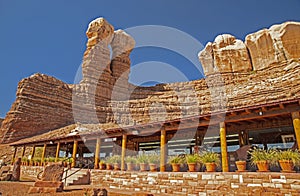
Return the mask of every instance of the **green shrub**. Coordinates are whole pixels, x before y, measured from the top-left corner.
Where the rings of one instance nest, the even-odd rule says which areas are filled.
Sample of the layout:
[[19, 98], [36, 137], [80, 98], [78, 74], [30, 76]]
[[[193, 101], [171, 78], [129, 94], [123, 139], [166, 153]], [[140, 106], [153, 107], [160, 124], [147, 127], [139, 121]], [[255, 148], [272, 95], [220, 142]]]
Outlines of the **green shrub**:
[[299, 165], [300, 161], [300, 154], [297, 150], [295, 151], [294, 151], [290, 149], [286, 150], [280, 151], [276, 151], [276, 155], [275, 157], [276, 161], [283, 160], [285, 160], [292, 161], [295, 166], [298, 165]]
[[249, 155], [250, 153], [251, 157], [250, 159], [252, 164], [255, 164], [260, 161], [266, 161], [270, 164], [275, 164], [277, 163], [276, 159], [277, 151], [273, 149], [265, 150], [257, 148], [255, 149], [253, 149], [249, 150]]
[[121, 162], [121, 156], [119, 155], [114, 155], [110, 157], [107, 157], [105, 160], [105, 161], [110, 164], [118, 163], [119, 165]]
[[137, 162], [140, 163], [148, 163], [148, 159], [149, 157], [145, 154], [141, 154], [137, 156]]
[[125, 161], [126, 163], [130, 163], [134, 164], [137, 163], [137, 158], [134, 156], [127, 156], [126, 158], [125, 156]]
[[204, 164], [207, 163], [215, 163], [216, 165], [220, 165], [220, 156], [219, 154], [215, 152], [205, 151], [206, 152], [202, 152], [199, 156], [199, 161]]
[[173, 164], [180, 164], [185, 163], [185, 159], [183, 157], [179, 156], [170, 156], [168, 159], [168, 163]]
[[152, 154], [148, 155], [148, 163], [153, 164], [159, 164], [160, 162], [160, 155], [158, 154]]
[[197, 154], [190, 154], [186, 155], [185, 159], [186, 157], [186, 161], [188, 164], [193, 163], [199, 163], [200, 162], [199, 155]]

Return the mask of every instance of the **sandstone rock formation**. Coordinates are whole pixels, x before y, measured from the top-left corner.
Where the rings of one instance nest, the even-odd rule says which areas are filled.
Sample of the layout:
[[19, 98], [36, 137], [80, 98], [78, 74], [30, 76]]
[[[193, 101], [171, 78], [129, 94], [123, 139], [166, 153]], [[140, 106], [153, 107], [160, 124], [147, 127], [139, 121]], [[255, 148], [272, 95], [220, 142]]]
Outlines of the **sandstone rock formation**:
[[19, 82], [16, 101], [11, 108], [1, 126], [0, 135], [4, 143], [15, 141], [27, 137], [39, 134], [77, 122], [84, 123], [98, 123], [123, 126], [169, 120], [221, 111], [225, 111], [263, 104], [299, 99], [300, 95], [300, 45], [300, 23], [288, 22], [281, 25], [276, 25], [267, 30], [262, 30], [247, 36], [245, 43], [231, 35], [219, 35], [213, 43], [208, 43], [203, 51], [198, 54], [207, 78], [194, 81], [168, 84], [162, 84], [151, 87], [140, 87], [127, 83], [130, 70], [130, 53], [134, 47], [135, 43], [132, 37], [122, 30], [116, 30], [102, 17], [91, 22], [86, 34], [88, 38], [87, 48], [84, 54], [82, 66], [82, 81], [78, 84], [68, 85], [52, 77], [40, 74], [36, 74]]
[[245, 43], [249, 50], [252, 61], [253, 70], [257, 70], [265, 68], [272, 64], [282, 62], [287, 60], [300, 59], [300, 22], [287, 22], [280, 25], [274, 25], [268, 29], [264, 29], [254, 33], [247, 35]]
[[[86, 33], [88, 38], [87, 47], [83, 57], [82, 70], [83, 78], [79, 84], [72, 85], [68, 85], [52, 77], [41, 74], [36, 74], [23, 80], [19, 83], [16, 100], [7, 115], [0, 129], [0, 135], [3, 143], [14, 141], [52, 130], [67, 125], [74, 123], [74, 121], [84, 123], [104, 123], [113, 121], [112, 111], [108, 105], [110, 100], [114, 99], [118, 100], [123, 99], [128, 99], [128, 79], [130, 68], [130, 61], [129, 56], [135, 44], [133, 38], [122, 30], [118, 30], [114, 32], [114, 27], [101, 17], [91, 22]], [[110, 54], [110, 45], [112, 49], [112, 54]]]
[[199, 58], [202, 63], [203, 68], [206, 75], [214, 73], [242, 72], [246, 72], [252, 69], [251, 63], [246, 46], [242, 41], [237, 39], [233, 36], [228, 34], [223, 34], [225, 35], [220, 35], [216, 37], [215, 41], [213, 43], [209, 42], [206, 46], [204, 50], [199, 53]]
[[298, 60], [300, 56], [300, 22], [287, 22], [282, 24], [273, 26], [268, 29], [264, 29], [246, 36], [245, 43], [228, 34], [217, 36], [213, 43], [209, 42], [206, 46], [204, 50], [199, 53], [199, 59], [201, 62], [206, 76], [216, 73], [237, 72], [248, 72], [252, 70], [257, 70], [264, 69], [273, 64], [276, 64], [290, 60]]
[[72, 91], [68, 85], [59, 80], [49, 76], [41, 74], [35, 74], [19, 82], [16, 97], [17, 97], [1, 126], [0, 137], [4, 143], [11, 141], [15, 141], [23, 138], [32, 136], [57, 128], [73, 123], [71, 98], [72, 100]]

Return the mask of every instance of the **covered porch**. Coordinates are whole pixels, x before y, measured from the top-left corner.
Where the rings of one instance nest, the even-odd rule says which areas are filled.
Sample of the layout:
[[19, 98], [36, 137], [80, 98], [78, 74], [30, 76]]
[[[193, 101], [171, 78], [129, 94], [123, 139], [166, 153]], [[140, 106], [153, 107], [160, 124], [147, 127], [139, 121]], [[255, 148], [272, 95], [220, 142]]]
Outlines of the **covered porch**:
[[221, 157], [221, 167], [218, 171], [227, 172], [236, 170], [234, 162], [238, 158], [235, 152], [241, 147], [247, 145], [255, 145], [260, 147], [269, 148], [285, 149], [292, 148], [299, 148], [300, 140], [300, 121], [299, 114], [300, 108], [298, 100], [283, 102], [246, 108], [226, 112], [222, 112], [199, 116], [194, 116], [186, 118], [148, 124], [130, 126], [121, 128], [117, 127], [104, 129], [96, 125], [72, 125], [59, 129], [51, 131], [41, 135], [19, 141], [12, 144], [15, 150], [12, 158], [12, 162], [18, 157], [24, 158], [25, 152], [30, 150], [30, 154], [27, 159], [33, 160], [36, 156], [36, 149], [40, 148], [40, 160], [41, 164], [51, 157], [54, 162], [61, 161], [68, 158], [72, 159], [71, 164], [72, 167], [82, 167], [83, 164], [90, 165], [95, 169], [99, 168], [99, 161], [109, 156], [116, 155], [121, 155], [121, 170], [126, 170], [125, 157], [147, 152], [148, 153], [154, 152], [160, 154], [159, 172], [168, 171], [167, 162], [168, 155], [191, 154], [198, 148], [220, 153]]

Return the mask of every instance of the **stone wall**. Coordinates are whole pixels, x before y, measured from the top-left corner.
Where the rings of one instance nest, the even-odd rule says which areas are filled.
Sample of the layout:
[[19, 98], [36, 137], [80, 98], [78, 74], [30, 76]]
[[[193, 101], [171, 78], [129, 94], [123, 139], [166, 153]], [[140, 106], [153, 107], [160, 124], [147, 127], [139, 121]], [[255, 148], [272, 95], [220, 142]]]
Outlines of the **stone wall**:
[[[144, 172], [134, 171], [130, 172], [124, 171], [115, 171], [99, 170], [91, 169], [91, 182], [93, 186], [112, 189], [120, 191], [138, 191], [152, 193], [155, 195], [233, 195], [258, 195], [262, 194], [277, 195], [300, 195], [300, 174], [298, 173], [256, 172], [245, 172], [241, 173], [233, 172], [214, 172], [216, 173], [198, 172], [193, 173], [187, 172]], [[31, 179], [35, 179], [39, 172], [43, 170], [43, 167], [21, 166], [21, 177], [30, 177]]]
[[42, 166], [21, 166], [21, 178], [23, 178], [35, 180], [37, 179], [37, 175], [42, 171], [43, 171], [44, 167]]
[[257, 173], [253, 172], [237, 173], [217, 173], [195, 172], [197, 173], [181, 172], [133, 172], [109, 171], [91, 170], [91, 177], [92, 185], [118, 190], [127, 191], [139, 191], [152, 193], [155, 195], [231, 195], [258, 195], [262, 194], [275, 195], [300, 195], [300, 174], [278, 173]]

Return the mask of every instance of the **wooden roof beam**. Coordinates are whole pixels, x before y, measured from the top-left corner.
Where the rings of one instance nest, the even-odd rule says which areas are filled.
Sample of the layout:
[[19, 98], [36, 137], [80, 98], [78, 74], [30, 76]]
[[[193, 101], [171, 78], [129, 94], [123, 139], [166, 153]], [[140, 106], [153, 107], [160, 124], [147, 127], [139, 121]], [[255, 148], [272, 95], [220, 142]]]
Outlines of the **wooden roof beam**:
[[284, 109], [285, 107], [283, 103], [280, 103], [279, 106], [281, 109]]

